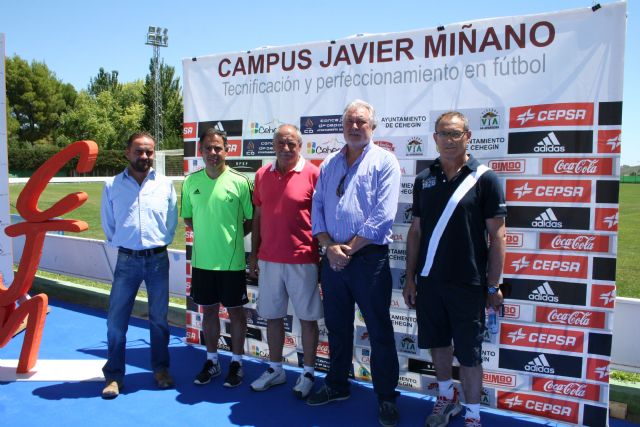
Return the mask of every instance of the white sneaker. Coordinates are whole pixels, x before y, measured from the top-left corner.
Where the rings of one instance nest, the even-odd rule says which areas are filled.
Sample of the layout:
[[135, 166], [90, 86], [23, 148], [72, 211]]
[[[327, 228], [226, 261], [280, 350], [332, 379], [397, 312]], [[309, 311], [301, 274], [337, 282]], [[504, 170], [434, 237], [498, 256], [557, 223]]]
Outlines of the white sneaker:
[[273, 368], [269, 367], [262, 375], [251, 384], [251, 389], [255, 391], [263, 391], [268, 389], [273, 386], [285, 383], [286, 381], [286, 375], [284, 370], [280, 369], [276, 372]]
[[298, 379], [293, 389], [294, 393], [297, 397], [301, 399], [305, 399], [310, 393], [313, 387], [314, 383], [314, 376], [308, 372], [301, 375]]

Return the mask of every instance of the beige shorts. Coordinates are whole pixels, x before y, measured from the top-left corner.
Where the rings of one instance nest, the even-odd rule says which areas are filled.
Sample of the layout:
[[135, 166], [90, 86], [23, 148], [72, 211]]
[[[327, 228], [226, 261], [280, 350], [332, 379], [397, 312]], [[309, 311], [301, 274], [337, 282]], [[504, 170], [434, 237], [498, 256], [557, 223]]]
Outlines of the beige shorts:
[[259, 291], [257, 303], [258, 314], [265, 319], [275, 319], [284, 318], [287, 314], [288, 302], [291, 301], [295, 314], [299, 319], [309, 321], [322, 319], [323, 315], [322, 302], [320, 296], [318, 284], [318, 268], [316, 264], [292, 264], [276, 263], [259, 260]]

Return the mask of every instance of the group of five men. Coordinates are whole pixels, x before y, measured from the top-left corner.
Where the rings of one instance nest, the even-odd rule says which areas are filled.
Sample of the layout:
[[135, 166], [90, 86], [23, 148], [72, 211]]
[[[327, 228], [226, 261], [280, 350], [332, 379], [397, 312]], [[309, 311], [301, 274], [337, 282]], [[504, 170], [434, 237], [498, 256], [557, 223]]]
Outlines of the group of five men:
[[[301, 325], [303, 369], [292, 390], [311, 406], [350, 398], [349, 375], [352, 365], [355, 303], [364, 319], [370, 342], [373, 389], [378, 399], [378, 418], [382, 426], [395, 426], [400, 416], [396, 404], [399, 367], [390, 312], [392, 281], [388, 252], [398, 202], [401, 171], [395, 156], [372, 142], [377, 119], [372, 105], [358, 99], [348, 104], [343, 113], [344, 148], [328, 156], [319, 168], [301, 156], [302, 137], [296, 125], [280, 125], [272, 138], [276, 159], [256, 172], [255, 184], [226, 165], [227, 141], [225, 133], [209, 128], [200, 139], [198, 149], [206, 167], [188, 176], [183, 184], [180, 215], [193, 231], [191, 298], [202, 307], [202, 328], [208, 357], [193, 383], [204, 386], [222, 371], [217, 351], [220, 329], [219, 312], [221, 303], [229, 313], [232, 357], [223, 386], [236, 387], [243, 381], [242, 358], [247, 321], [243, 305], [247, 303], [244, 237], [251, 231], [249, 275], [259, 280], [258, 314], [266, 320], [270, 360], [268, 369], [249, 386], [257, 392], [287, 382], [281, 361], [285, 336], [284, 323], [289, 301]], [[497, 176], [465, 151], [471, 135], [466, 117], [453, 111], [442, 114], [436, 121], [434, 137], [440, 157], [416, 177], [413, 193], [413, 218], [407, 237], [406, 283], [402, 292], [407, 305], [417, 310], [419, 347], [430, 349], [439, 386], [439, 397], [425, 425], [442, 426], [463, 410], [452, 382], [453, 355], [458, 359], [466, 406], [465, 426], [481, 426], [479, 410], [482, 381], [481, 348], [483, 339], [485, 305], [497, 308], [503, 302], [499, 286], [504, 258], [506, 204]], [[149, 295], [152, 370], [159, 388], [174, 386], [169, 371], [167, 308], [168, 262], [166, 248], [173, 238], [177, 221], [177, 199], [171, 183], [152, 169], [154, 142], [148, 134], [133, 134], [125, 151], [130, 167], [105, 184], [102, 205], [103, 227], [109, 243], [119, 247], [108, 317], [108, 360], [103, 369], [106, 381], [102, 397], [115, 398], [123, 386], [127, 324], [138, 287], [144, 279]], [[318, 338], [318, 320], [323, 318], [328, 331], [330, 368], [322, 387], [315, 387], [314, 365]], [[320, 277], [322, 299], [317, 285]]]

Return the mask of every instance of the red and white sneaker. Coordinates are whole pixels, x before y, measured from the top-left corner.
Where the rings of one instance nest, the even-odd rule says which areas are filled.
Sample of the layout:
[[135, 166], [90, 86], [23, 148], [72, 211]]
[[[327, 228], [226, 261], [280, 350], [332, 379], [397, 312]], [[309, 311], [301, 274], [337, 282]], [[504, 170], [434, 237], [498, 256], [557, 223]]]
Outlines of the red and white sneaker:
[[482, 427], [481, 421], [480, 418], [465, 418], [465, 422], [464, 426], [467, 427]]
[[460, 413], [464, 407], [459, 403], [458, 390], [454, 388], [454, 394], [452, 399], [448, 399], [443, 396], [439, 396], [437, 399], [431, 414], [427, 418], [425, 422], [425, 427], [443, 427], [447, 425], [451, 417], [454, 417]]

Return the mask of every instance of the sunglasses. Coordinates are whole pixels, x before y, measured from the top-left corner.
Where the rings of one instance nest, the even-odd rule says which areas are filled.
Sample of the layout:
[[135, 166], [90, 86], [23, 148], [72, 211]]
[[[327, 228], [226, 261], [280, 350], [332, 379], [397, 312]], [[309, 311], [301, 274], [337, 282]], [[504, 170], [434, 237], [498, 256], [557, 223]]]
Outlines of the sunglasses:
[[347, 174], [345, 173], [339, 182], [338, 186], [336, 189], [336, 193], [337, 197], [341, 198], [344, 194], [344, 185]]

